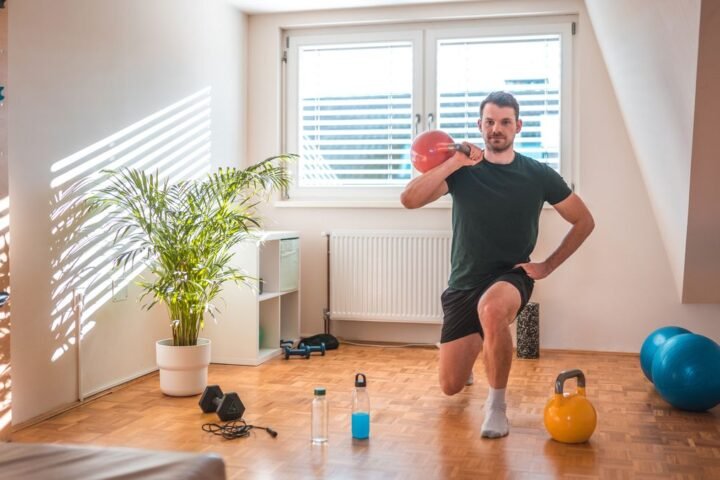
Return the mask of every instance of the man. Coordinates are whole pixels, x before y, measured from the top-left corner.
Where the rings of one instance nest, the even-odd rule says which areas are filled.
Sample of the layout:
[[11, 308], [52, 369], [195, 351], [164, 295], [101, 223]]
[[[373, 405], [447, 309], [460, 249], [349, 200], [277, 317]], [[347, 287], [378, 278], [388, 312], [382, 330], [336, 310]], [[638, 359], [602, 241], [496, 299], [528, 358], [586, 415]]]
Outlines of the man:
[[[513, 148], [514, 138], [522, 127], [517, 100], [507, 92], [493, 92], [481, 103], [478, 124], [485, 142], [484, 151], [471, 144], [469, 157], [459, 151], [446, 161], [409, 182], [401, 196], [401, 202], [407, 208], [420, 208], [449, 192], [453, 199], [452, 219], [453, 235], [449, 287], [441, 296], [444, 314], [439, 357], [439, 380], [443, 393], [453, 395], [471, 382], [473, 364], [482, 350], [489, 388], [481, 437], [498, 438], [509, 434], [505, 396], [512, 358], [511, 323], [530, 298], [535, 281], [547, 277], [575, 252], [595, 227], [593, 218], [581, 199], [571, 191], [560, 175], [547, 165], [515, 152]], [[536, 244], [540, 211], [546, 200], [572, 226], [557, 249], [543, 262], [532, 262], [529, 257]]]

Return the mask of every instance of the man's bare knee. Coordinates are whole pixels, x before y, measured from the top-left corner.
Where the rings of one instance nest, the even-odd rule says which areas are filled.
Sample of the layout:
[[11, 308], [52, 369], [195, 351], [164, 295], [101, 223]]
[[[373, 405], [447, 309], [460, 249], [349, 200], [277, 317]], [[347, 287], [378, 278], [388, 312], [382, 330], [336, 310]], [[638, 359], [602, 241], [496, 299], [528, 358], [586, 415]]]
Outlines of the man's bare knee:
[[506, 306], [496, 302], [488, 302], [478, 306], [478, 314], [485, 334], [492, 335], [501, 329], [508, 328], [509, 323], [512, 313]]
[[451, 396], [456, 394], [460, 392], [464, 388], [465, 382], [463, 381], [456, 381], [449, 379], [440, 377], [440, 387], [442, 391], [445, 395]]

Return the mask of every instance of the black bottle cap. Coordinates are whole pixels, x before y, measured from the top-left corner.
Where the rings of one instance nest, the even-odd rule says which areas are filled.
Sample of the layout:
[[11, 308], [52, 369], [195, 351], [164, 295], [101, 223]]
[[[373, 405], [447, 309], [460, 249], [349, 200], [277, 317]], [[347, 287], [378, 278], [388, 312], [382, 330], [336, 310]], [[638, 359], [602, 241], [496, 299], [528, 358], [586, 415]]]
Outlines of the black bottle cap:
[[355, 387], [359, 387], [358, 388], [367, 386], [367, 382], [365, 374], [359, 373], [357, 373], [355, 379]]

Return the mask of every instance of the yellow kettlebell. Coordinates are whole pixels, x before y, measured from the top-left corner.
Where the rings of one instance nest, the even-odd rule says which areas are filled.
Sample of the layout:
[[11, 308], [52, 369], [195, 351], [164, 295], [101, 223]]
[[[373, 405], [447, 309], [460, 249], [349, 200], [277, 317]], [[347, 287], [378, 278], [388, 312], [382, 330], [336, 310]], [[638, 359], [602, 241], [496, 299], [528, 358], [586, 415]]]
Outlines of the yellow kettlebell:
[[[547, 430], [554, 440], [565, 443], [579, 443], [586, 442], [594, 432], [597, 421], [596, 411], [590, 401], [585, 396], [585, 376], [579, 369], [572, 370], [564, 371], [559, 374], [555, 383], [555, 392], [546, 405], [544, 412], [544, 423]], [[563, 387], [565, 380], [577, 377], [577, 393], [563, 393]]]

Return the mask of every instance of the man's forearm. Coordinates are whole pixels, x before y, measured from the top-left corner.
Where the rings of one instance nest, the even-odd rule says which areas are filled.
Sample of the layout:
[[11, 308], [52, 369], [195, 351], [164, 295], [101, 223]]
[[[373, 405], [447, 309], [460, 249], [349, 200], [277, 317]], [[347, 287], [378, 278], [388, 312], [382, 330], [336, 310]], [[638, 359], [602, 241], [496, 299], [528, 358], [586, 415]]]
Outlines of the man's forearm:
[[435, 199], [434, 196], [447, 177], [462, 166], [449, 160], [410, 181], [401, 195], [401, 203], [407, 208], [419, 208]]
[[560, 245], [544, 262], [554, 271], [556, 269], [576, 251], [594, 229], [594, 220], [589, 216], [576, 222], [571, 228], [564, 238]]

